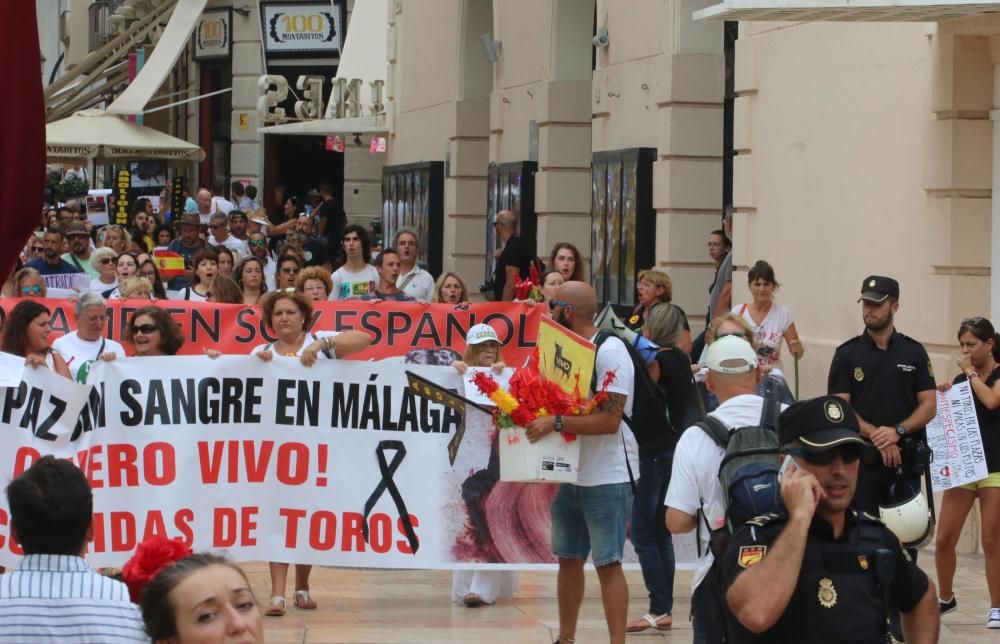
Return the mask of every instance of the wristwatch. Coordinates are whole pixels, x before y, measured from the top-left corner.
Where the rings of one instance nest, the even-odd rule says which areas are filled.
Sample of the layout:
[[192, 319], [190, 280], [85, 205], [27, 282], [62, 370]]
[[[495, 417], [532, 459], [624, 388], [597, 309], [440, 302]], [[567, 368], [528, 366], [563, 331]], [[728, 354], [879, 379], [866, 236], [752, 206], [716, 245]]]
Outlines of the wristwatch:
[[564, 420], [562, 415], [556, 415], [554, 422], [554, 431], [558, 433], [562, 433], [564, 426]]
[[906, 436], [907, 432], [905, 428], [902, 424], [897, 424], [895, 427], [897, 434], [901, 437]]

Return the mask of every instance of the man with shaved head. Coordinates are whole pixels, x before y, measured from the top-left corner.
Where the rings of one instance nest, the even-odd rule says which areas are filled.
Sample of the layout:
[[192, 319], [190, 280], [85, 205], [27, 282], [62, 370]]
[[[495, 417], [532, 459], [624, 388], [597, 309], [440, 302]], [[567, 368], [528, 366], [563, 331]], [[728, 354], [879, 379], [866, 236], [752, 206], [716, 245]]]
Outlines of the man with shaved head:
[[[584, 563], [590, 553], [599, 578], [611, 643], [625, 642], [628, 601], [628, 588], [621, 566], [627, 521], [631, 514], [633, 492], [630, 479], [638, 477], [638, 449], [634, 436], [623, 421], [623, 415], [632, 415], [634, 370], [627, 348], [618, 337], [609, 337], [598, 348], [595, 359], [595, 375], [598, 387], [608, 373], [615, 376], [607, 389], [608, 397], [588, 416], [549, 416], [536, 419], [527, 428], [527, 439], [534, 442], [555, 431], [575, 434], [580, 442], [580, 458], [577, 483], [562, 483], [552, 504], [552, 550], [559, 563], [557, 592], [559, 612], [559, 643], [573, 642], [581, 603], [584, 595]], [[568, 282], [558, 288], [549, 304], [554, 320], [580, 336], [594, 340], [598, 331], [593, 322], [597, 307], [595, 290], [583, 282]]]
[[514, 300], [515, 284], [518, 278], [527, 279], [529, 275], [531, 259], [531, 254], [527, 245], [517, 233], [517, 226], [518, 218], [515, 212], [508, 210], [498, 212], [494, 219], [494, 225], [498, 240], [503, 243], [503, 248], [495, 251], [495, 267], [493, 281], [493, 293], [495, 301], [510, 301]]

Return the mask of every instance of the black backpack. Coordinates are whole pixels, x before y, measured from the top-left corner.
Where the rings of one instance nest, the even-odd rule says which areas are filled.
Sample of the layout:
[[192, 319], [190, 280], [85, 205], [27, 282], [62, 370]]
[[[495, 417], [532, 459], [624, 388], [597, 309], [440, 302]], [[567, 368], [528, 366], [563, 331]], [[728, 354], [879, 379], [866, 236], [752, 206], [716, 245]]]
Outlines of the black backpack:
[[[596, 351], [609, 337], [617, 337], [625, 347], [633, 364], [634, 374], [634, 385], [631, 417], [623, 414], [623, 419], [635, 437], [640, 449], [652, 444], [658, 434], [669, 433], [669, 443], [676, 444], [679, 434], [670, 419], [664, 392], [657, 382], [652, 379], [647, 370], [645, 362], [630, 343], [620, 338], [613, 330], [601, 329], [595, 338]], [[604, 374], [597, 375], [595, 365], [595, 371], [592, 381], [592, 388], [596, 391]], [[641, 419], [641, 422], [633, 422], [633, 419]]]
[[758, 425], [730, 429], [718, 419], [710, 415], [695, 425], [703, 430], [717, 445], [726, 451], [720, 465], [718, 475], [725, 500], [725, 525], [713, 527], [704, 519], [711, 536], [711, 548], [716, 557], [720, 557], [725, 549], [730, 535], [742, 524], [756, 517], [777, 510], [780, 503], [779, 464], [779, 441], [777, 428], [780, 406], [769, 383], [764, 389], [764, 401]]

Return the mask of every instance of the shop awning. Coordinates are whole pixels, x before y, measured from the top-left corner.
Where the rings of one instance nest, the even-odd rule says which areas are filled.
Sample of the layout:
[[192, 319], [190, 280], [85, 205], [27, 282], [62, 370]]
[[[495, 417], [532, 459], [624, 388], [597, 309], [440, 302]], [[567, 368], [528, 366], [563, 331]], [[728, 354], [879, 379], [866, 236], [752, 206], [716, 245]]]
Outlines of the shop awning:
[[949, 20], [977, 14], [1000, 13], [1000, 2], [970, 2], [963, 0], [937, 0], [931, 3], [917, 0], [726, 0], [721, 3], [694, 12], [695, 20], [786, 21], [799, 22], [822, 21], [865, 22], [933, 22]]
[[259, 128], [259, 132], [270, 134], [309, 135], [362, 134], [383, 134], [389, 132], [382, 106], [373, 98], [371, 82], [376, 81], [385, 81], [387, 65], [386, 49], [388, 22], [387, 10], [388, 4], [383, 0], [356, 0], [337, 71], [336, 79], [362, 79], [359, 101], [364, 116], [356, 117], [336, 118], [336, 104], [328, 102], [325, 112], [325, 118], [270, 126]]
[[203, 160], [206, 154], [199, 146], [112, 114], [97, 109], [81, 111], [67, 118], [46, 124], [47, 159], [51, 162], [78, 162], [86, 160], [109, 162], [116, 160], [139, 160], [148, 159], [185, 162]]
[[137, 76], [121, 94], [108, 106], [107, 111], [116, 114], [141, 114], [147, 103], [151, 100], [171, 71], [180, 55], [184, 52], [189, 38], [208, 0], [178, 0], [168, 23], [149, 58], [145, 63]]
[[362, 117], [337, 119], [333, 118], [311, 120], [259, 128], [258, 132], [270, 134], [305, 135], [316, 136], [342, 134], [383, 134], [389, 131], [383, 115], [371, 115]]

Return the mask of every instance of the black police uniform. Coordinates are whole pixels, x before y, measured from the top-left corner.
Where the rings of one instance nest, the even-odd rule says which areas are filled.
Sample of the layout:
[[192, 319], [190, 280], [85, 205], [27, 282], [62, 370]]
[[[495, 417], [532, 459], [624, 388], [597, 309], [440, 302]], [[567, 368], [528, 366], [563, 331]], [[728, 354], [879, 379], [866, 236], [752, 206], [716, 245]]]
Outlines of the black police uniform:
[[[849, 643], [853, 644], [884, 643], [886, 634], [887, 597], [893, 610], [908, 612], [916, 606], [928, 589], [928, 578], [903, 552], [897, 538], [875, 517], [847, 509], [844, 529], [839, 539], [834, 537], [831, 525], [818, 515], [813, 517], [796, 588], [783, 614], [772, 628], [760, 634], [751, 633], [740, 624], [730, 610], [726, 610], [728, 643]], [[762, 561], [787, 524], [788, 516], [784, 511], [755, 518], [736, 531], [720, 563], [722, 587], [727, 590], [742, 572]], [[887, 564], [875, 552], [880, 549], [891, 551], [895, 571], [885, 589], [879, 584], [878, 569], [880, 562], [885, 573]]]
[[[926, 350], [920, 343], [894, 330], [885, 350], [880, 349], [867, 332], [849, 340], [837, 348], [830, 367], [827, 392], [831, 395], [849, 393], [851, 405], [862, 418], [876, 426], [894, 427], [910, 416], [917, 406], [917, 392], [936, 389], [931, 366]], [[896, 469], [885, 467], [880, 457], [874, 465], [862, 463], [854, 503], [855, 507], [877, 516], [879, 505], [889, 503], [889, 488], [897, 479]], [[906, 466], [912, 465], [914, 447], [925, 440], [925, 433], [922, 427], [918, 432], [909, 432], [899, 444]], [[919, 469], [910, 472], [910, 479], [919, 477]]]

